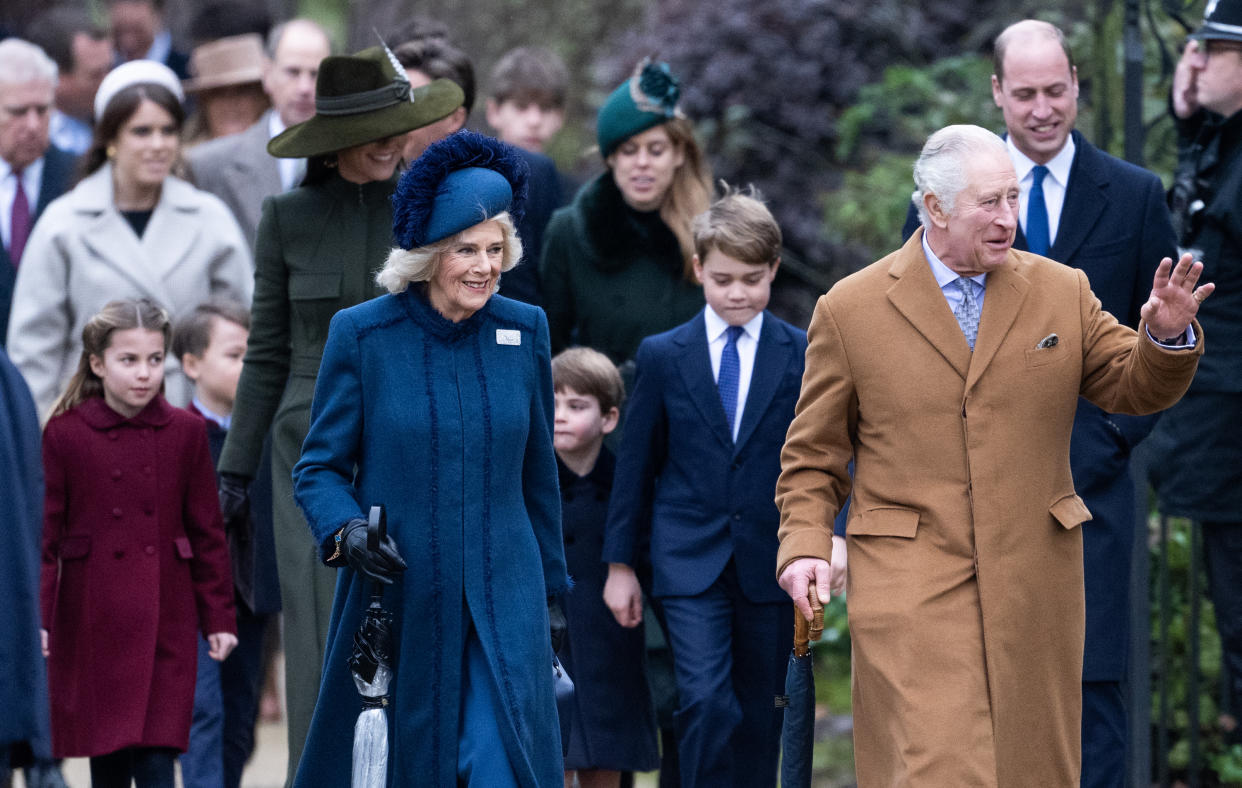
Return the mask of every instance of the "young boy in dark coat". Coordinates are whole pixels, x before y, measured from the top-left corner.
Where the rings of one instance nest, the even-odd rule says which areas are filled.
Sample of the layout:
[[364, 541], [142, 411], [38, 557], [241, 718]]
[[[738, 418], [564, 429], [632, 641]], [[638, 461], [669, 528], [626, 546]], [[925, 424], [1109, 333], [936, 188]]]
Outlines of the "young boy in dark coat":
[[773, 697], [781, 692], [792, 639], [792, 607], [775, 580], [778, 518], [774, 495], [782, 445], [800, 392], [807, 335], [765, 311], [778, 265], [782, 234], [764, 204], [752, 196], [731, 192], [694, 220], [694, 272], [702, 283], [708, 307], [686, 324], [643, 340], [636, 355], [636, 372], [607, 521], [603, 560], [610, 564], [604, 599], [621, 625], [633, 627], [641, 621], [641, 594], [634, 570], [649, 535], [654, 597], [662, 603], [673, 653], [679, 700], [677, 723], [682, 786], [759, 788], [776, 784], [781, 718]]
[[624, 389], [619, 371], [603, 353], [580, 346], [559, 353], [552, 361], [555, 402], [554, 439], [562, 500], [562, 527], [567, 567], [576, 584], [564, 601], [567, 630], [559, 655], [576, 686], [565, 756], [566, 784], [571, 784], [575, 773], [581, 788], [616, 788], [623, 771], [650, 771], [658, 766], [654, 711], [644, 669], [645, 639], [642, 629], [621, 627], [602, 600], [607, 567], [600, 560], [616, 458], [603, 444], [604, 438], [616, 428]]
[[[272, 534], [270, 476], [265, 473], [258, 476], [250, 489], [251, 514], [242, 522], [226, 522], [236, 599], [239, 644], [224, 662], [212, 661], [200, 643], [193, 718], [188, 751], [180, 757], [185, 788], [237, 788], [254, 746], [254, 731], [263, 676], [263, 647], [265, 630], [281, 607]], [[229, 426], [250, 328], [249, 310], [237, 302], [215, 301], [202, 304], [176, 326], [172, 348], [188, 379], [195, 384], [195, 395], [187, 409], [204, 418], [213, 463], [218, 461]], [[260, 467], [269, 467], [265, 458]]]

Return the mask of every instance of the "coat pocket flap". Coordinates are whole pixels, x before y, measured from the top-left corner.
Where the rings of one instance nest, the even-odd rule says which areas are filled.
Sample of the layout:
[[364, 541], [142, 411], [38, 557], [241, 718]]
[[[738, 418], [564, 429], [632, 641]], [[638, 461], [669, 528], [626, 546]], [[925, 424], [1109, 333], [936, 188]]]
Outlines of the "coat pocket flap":
[[1081, 498], [1075, 494], [1069, 494], [1058, 499], [1051, 505], [1049, 510], [1053, 517], [1066, 529], [1072, 529], [1087, 521], [1092, 519], [1091, 513]]
[[290, 300], [304, 300], [338, 298], [341, 294], [342, 278], [341, 273], [332, 272], [328, 273], [291, 273], [288, 282], [288, 292]]
[[178, 537], [173, 540], [175, 549], [178, 557], [184, 560], [188, 560], [193, 557], [193, 553], [189, 538], [184, 537]]
[[869, 509], [850, 517], [847, 526], [847, 535], [854, 536], [864, 535], [869, 536], [891, 536], [907, 538], [915, 537], [920, 516], [917, 510], [898, 507], [881, 507]]
[[77, 536], [67, 536], [62, 538], [59, 543], [58, 552], [60, 558], [66, 560], [80, 559], [88, 556], [90, 552], [91, 542], [91, 537], [88, 535], [79, 535]]

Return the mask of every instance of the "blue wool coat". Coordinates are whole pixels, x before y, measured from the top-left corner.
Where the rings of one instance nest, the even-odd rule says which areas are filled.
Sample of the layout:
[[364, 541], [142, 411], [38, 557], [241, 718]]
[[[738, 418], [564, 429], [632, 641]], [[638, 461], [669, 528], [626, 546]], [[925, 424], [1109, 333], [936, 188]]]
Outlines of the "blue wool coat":
[[[409, 568], [385, 593], [385, 605], [394, 615], [394, 676], [391, 690], [389, 783], [455, 787], [464, 644], [472, 620], [504, 707], [495, 709], [504, 750], [523, 788], [561, 786], [561, 745], [553, 690], [546, 596], [566, 591], [568, 583], [562, 542], [557, 470], [552, 443], [553, 402], [547, 322], [540, 309], [498, 296], [460, 324], [447, 321], [431, 308], [420, 288], [341, 310], [332, 320], [312, 406], [310, 429], [294, 474], [295, 496], [326, 559], [336, 531], [377, 503], [386, 506], [389, 530]], [[340, 570], [319, 697], [295, 785], [348, 785], [353, 728], [361, 704], [347, 665], [353, 636], [368, 602], [369, 584], [349, 568]]]
[[0, 705], [6, 712], [0, 716], [0, 772], [4, 772], [10, 746], [24, 741], [40, 759], [51, 757], [50, 728], [45, 663], [40, 650], [38, 593], [40, 572], [39, 558], [42, 530], [44, 485], [39, 424], [34, 403], [25, 381], [0, 347], [0, 482], [5, 492], [5, 538], [8, 548], [5, 560], [0, 563], [0, 597], [7, 601], [0, 608], [0, 687]]

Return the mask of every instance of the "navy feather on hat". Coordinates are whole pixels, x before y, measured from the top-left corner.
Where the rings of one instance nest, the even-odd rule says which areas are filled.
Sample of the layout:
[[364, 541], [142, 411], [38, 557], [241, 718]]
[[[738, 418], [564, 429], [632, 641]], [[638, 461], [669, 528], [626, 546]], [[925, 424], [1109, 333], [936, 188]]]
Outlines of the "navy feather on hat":
[[461, 130], [428, 147], [400, 179], [394, 194], [393, 235], [399, 247], [409, 250], [442, 240], [508, 210], [516, 223], [520, 223], [527, 194], [528, 166], [514, 147], [493, 138], [466, 130]]

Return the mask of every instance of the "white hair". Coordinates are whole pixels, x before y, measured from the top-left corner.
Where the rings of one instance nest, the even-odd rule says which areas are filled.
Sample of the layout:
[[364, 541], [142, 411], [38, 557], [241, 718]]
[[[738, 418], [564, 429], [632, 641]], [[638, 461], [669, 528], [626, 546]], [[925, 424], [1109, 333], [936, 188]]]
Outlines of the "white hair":
[[[393, 294], [404, 292], [412, 282], [426, 282], [434, 277], [443, 256], [459, 239], [462, 232], [441, 240], [409, 250], [399, 247], [392, 248], [383, 268], [376, 274], [375, 281]], [[504, 237], [504, 248], [501, 271], [508, 271], [515, 267], [522, 257], [522, 245], [510, 214], [506, 211], [486, 220], [500, 223]]]
[[53, 91], [58, 83], [58, 68], [55, 62], [38, 46], [25, 40], [17, 38], [8, 38], [0, 42], [0, 84], [12, 86], [35, 82], [46, 82]]
[[975, 125], [950, 125], [935, 132], [929, 137], [913, 167], [913, 173], [916, 186], [911, 199], [925, 228], [931, 224], [925, 205], [925, 195], [935, 194], [947, 214], [952, 214], [957, 196], [967, 186], [966, 165], [973, 156], [990, 151], [998, 151], [1008, 156], [1004, 141], [992, 132]]

